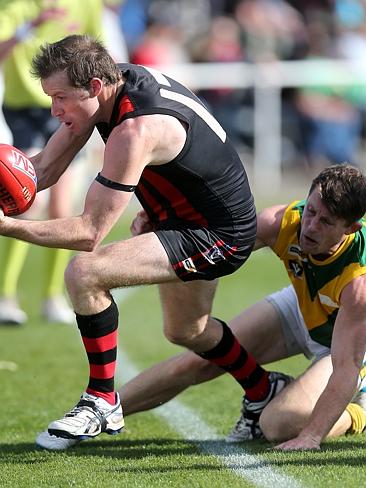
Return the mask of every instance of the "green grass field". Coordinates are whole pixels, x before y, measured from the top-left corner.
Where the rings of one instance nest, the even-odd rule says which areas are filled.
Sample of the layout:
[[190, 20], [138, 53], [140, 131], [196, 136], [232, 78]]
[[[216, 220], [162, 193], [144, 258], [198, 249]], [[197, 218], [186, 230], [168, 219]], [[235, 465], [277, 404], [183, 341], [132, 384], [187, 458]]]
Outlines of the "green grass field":
[[[127, 418], [125, 432], [115, 438], [103, 435], [65, 452], [52, 453], [35, 449], [34, 440], [37, 433], [75, 404], [85, 386], [88, 372], [86, 359], [76, 327], [46, 324], [39, 319], [38, 312], [42, 286], [42, 249], [33, 248], [23, 272], [20, 287], [20, 300], [30, 316], [30, 321], [23, 327], [1, 326], [0, 331], [1, 422], [0, 445], [0, 487], [7, 487], [205, 487], [215, 488], [232, 487], [356, 487], [366, 486], [365, 436], [346, 437], [325, 443], [321, 451], [315, 452], [280, 453], [269, 450], [270, 444], [260, 441], [229, 449], [222, 439], [236, 420], [240, 406], [241, 390], [230, 377], [222, 377], [184, 392], [167, 410], [139, 414]], [[181, 350], [167, 342], [162, 333], [159, 303], [155, 287], [143, 287], [130, 293], [120, 305], [120, 349], [125, 360], [126, 377], [128, 367], [142, 369]], [[221, 280], [213, 313], [228, 320], [243, 308], [288, 282], [277, 258], [267, 251], [260, 251], [251, 257], [248, 263], [234, 275]], [[303, 357], [297, 357], [273, 365], [276, 369], [297, 375], [309, 364]], [[119, 367], [124, 381], [124, 362]]]

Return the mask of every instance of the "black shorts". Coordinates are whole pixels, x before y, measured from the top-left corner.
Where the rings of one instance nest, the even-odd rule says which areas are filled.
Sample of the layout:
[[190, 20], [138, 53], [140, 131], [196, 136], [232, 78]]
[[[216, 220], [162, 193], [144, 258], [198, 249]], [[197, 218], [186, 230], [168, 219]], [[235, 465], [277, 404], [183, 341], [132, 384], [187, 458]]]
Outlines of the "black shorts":
[[216, 229], [212, 230], [204, 228], [193, 228], [160, 229], [155, 232], [165, 249], [176, 275], [183, 281], [202, 280], [212, 280], [233, 273], [248, 259], [254, 246], [256, 235], [256, 216], [254, 211], [252, 215], [242, 227], [240, 232], [236, 233], [232, 238], [228, 239], [227, 234]]
[[13, 109], [3, 106], [3, 112], [4, 118], [13, 136], [13, 145], [21, 150], [26, 151], [32, 148], [43, 148], [51, 136], [59, 126], [58, 120], [53, 117], [49, 108], [36, 108]]

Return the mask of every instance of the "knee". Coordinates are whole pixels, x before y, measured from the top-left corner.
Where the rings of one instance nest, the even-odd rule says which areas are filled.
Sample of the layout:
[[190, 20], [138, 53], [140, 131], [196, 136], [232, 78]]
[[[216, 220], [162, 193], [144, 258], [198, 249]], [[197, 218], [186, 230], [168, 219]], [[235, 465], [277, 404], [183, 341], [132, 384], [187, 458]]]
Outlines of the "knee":
[[175, 318], [165, 317], [163, 330], [165, 336], [170, 342], [187, 348], [194, 351], [204, 339], [206, 335], [208, 323], [208, 319], [206, 318], [199, 320], [189, 318], [191, 317], [186, 318], [182, 317], [181, 319]]
[[165, 327], [164, 330], [164, 334], [168, 341], [174, 344], [187, 347], [190, 341], [191, 335], [187, 333], [188, 332], [183, 329], [185, 328], [178, 329], [180, 328], [176, 328], [172, 330], [169, 328]]
[[87, 253], [80, 253], [72, 258], [66, 268], [64, 275], [66, 288], [70, 292], [81, 289], [85, 286], [92, 287], [92, 269], [89, 262]]
[[191, 327], [187, 327], [183, 321], [176, 318], [172, 320], [172, 319], [165, 317], [163, 328], [164, 334], [168, 341], [174, 344], [182, 346], [189, 348], [190, 341], [194, 336], [194, 332], [192, 333]]

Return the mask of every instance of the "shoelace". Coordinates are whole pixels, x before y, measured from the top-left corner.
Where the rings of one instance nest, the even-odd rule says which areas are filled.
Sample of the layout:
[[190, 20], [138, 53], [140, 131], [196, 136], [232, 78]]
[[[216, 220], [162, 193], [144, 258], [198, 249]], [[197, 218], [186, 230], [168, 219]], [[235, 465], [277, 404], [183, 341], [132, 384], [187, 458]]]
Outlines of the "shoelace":
[[238, 421], [234, 429], [234, 432], [240, 432], [240, 433], [244, 431], [250, 431], [251, 429], [249, 425], [248, 426], [246, 422], [244, 419], [240, 419], [240, 421]]
[[269, 393], [265, 399], [259, 402], [251, 402], [246, 399], [246, 397], [243, 398], [243, 404], [240, 417], [237, 422], [232, 432], [242, 432], [247, 431], [253, 434], [256, 430], [260, 430], [257, 424], [261, 413], [271, 397], [273, 392], [273, 388], [271, 384], [271, 389]]
[[79, 413], [83, 412], [87, 412], [93, 416], [93, 417], [97, 417], [100, 422], [102, 423], [104, 418], [103, 411], [102, 413], [95, 404], [96, 403], [86, 400], [80, 400], [76, 406], [69, 412], [64, 416], [67, 417], [74, 417], [78, 415]]
[[233, 430], [233, 432], [241, 432], [245, 430], [246, 429], [250, 431], [255, 421], [255, 419], [246, 417], [247, 411], [245, 403], [245, 396], [243, 400], [243, 405], [241, 410], [241, 414]]
[[232, 435], [240, 434], [242, 438], [242, 434], [245, 433], [249, 435], [245, 436], [249, 439], [250, 438], [257, 438], [261, 437], [261, 432], [259, 427], [256, 422], [245, 418], [245, 417], [241, 416], [241, 417], [237, 422], [233, 430], [232, 431]]

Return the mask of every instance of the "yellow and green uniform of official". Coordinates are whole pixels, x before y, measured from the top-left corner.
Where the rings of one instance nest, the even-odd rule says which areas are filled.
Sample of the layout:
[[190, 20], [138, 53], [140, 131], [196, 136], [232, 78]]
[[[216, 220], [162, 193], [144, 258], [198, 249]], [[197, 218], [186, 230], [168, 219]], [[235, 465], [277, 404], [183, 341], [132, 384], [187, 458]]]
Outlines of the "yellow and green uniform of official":
[[[4, 80], [3, 104], [13, 110], [30, 108], [34, 107], [47, 109], [51, 107], [51, 99], [43, 91], [39, 80], [30, 75], [32, 58], [37, 52], [41, 44], [47, 42], [51, 43], [73, 33], [84, 34], [89, 34], [101, 40], [105, 38], [103, 31], [102, 18], [103, 0], [57, 0], [52, 5], [63, 10], [64, 14], [56, 19], [46, 21], [33, 30], [30, 37], [17, 44], [2, 63], [2, 69]], [[0, 42], [13, 37], [18, 27], [36, 18], [45, 8], [50, 7], [51, 3], [46, 0], [0, 0]], [[0, 295], [7, 297], [15, 297], [19, 278], [28, 250], [28, 244], [12, 239], [2, 244], [5, 246], [3, 272], [0, 278]], [[69, 258], [70, 251], [59, 249], [47, 249], [47, 271], [49, 275], [46, 286], [45, 295], [51, 297], [63, 294], [63, 271]]]
[[[302, 252], [299, 242], [302, 215], [306, 204], [305, 200], [299, 200], [290, 204], [285, 211], [282, 219], [280, 231], [273, 249], [284, 264], [297, 296], [301, 312], [306, 326], [312, 339], [316, 342], [330, 348], [334, 326], [340, 304], [340, 299], [342, 291], [346, 285], [359, 276], [366, 274], [366, 222], [363, 218], [361, 229], [355, 233], [348, 235], [336, 252], [326, 259], [320, 261], [309, 255]], [[346, 408], [352, 417], [354, 430], [358, 432], [364, 429], [366, 420], [364, 412], [358, 405], [350, 404], [350, 409]], [[365, 376], [365, 366], [359, 376]], [[363, 411], [361, 416], [359, 410]]]
[[[81, 34], [88, 34], [103, 40], [102, 12], [103, 0], [57, 0], [54, 4], [66, 13], [55, 20], [50, 20], [42, 24], [32, 31], [32, 36], [16, 45], [10, 54], [2, 63], [2, 67], [4, 79], [4, 104], [8, 107], [13, 109], [34, 107], [49, 108], [51, 104], [50, 97], [44, 94], [39, 81], [30, 75], [31, 63], [33, 57], [43, 42], [53, 43], [68, 35], [76, 33]], [[17, 28], [25, 23], [34, 19], [51, 3], [46, 0], [0, 0], [0, 42], [13, 37]]]

